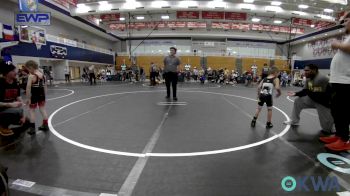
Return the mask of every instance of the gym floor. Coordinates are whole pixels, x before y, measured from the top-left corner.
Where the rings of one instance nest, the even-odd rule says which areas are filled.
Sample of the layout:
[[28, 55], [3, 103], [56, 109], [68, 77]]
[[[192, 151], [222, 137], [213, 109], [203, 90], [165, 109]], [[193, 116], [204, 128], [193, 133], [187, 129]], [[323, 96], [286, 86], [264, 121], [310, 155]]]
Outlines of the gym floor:
[[[268, 131], [265, 127], [266, 119], [266, 106], [262, 112], [254, 129], [249, 126], [257, 105], [255, 87], [190, 83], [178, 84], [178, 102], [173, 102], [165, 99], [165, 86], [150, 87], [145, 84], [107, 83], [91, 86], [82, 84], [62, 85], [50, 88], [48, 92], [47, 110], [51, 114], [50, 119], [51, 132], [45, 133], [38, 131], [34, 138], [26, 134], [16, 145], [1, 150], [1, 163], [9, 167], [8, 173], [12, 183], [16, 178], [36, 183], [31, 188], [15, 185], [10, 185], [13, 195], [147, 195], [157, 196], [174, 195], [270, 195], [333, 195], [350, 190], [350, 175], [331, 170], [318, 162], [316, 158], [317, 154], [326, 151], [318, 140], [320, 128], [316, 110], [304, 110], [301, 115], [301, 125], [297, 127], [290, 127], [283, 124], [293, 107], [292, 99], [287, 99], [286, 92], [300, 89], [293, 87], [284, 87], [282, 96], [274, 100], [273, 123], [274, 127]], [[341, 186], [339, 191], [314, 191], [296, 190], [287, 193], [280, 184], [285, 176], [299, 177], [306, 176], [320, 176], [324, 179], [328, 176], [336, 176]], [[37, 126], [42, 122], [38, 113]]]

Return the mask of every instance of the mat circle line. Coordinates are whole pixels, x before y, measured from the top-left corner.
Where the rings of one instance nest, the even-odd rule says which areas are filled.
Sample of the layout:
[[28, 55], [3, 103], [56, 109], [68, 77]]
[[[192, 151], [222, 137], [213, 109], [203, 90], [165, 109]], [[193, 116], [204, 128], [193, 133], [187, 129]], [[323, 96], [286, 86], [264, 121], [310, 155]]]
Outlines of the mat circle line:
[[[107, 94], [90, 97], [78, 100], [65, 105], [59, 108], [52, 113], [49, 118], [48, 122], [50, 130], [55, 136], [64, 141], [71, 144], [88, 150], [110, 154], [126, 156], [137, 157], [183, 157], [198, 156], [218, 154], [232, 152], [240, 150], [246, 149], [264, 144], [283, 136], [287, 133], [290, 128], [290, 125], [286, 125], [286, 127], [280, 133], [266, 139], [253, 143], [241, 146], [236, 147], [217, 150], [209, 151], [196, 152], [184, 153], [135, 153], [119, 151], [100, 148], [80, 143], [70, 139], [62, 135], [56, 131], [52, 124], [52, 120], [55, 115], [60, 111], [65, 108], [77, 103], [82, 102], [93, 99], [110, 96], [119, 95], [129, 94], [146, 93], [165, 92], [163, 91], [132, 91], [130, 92], [123, 92]], [[201, 93], [219, 95], [240, 98], [253, 101], [258, 101], [251, 98], [241, 96], [222, 93], [211, 92], [203, 91], [183, 91], [181, 92], [194, 93]], [[277, 110], [283, 114], [287, 120], [290, 120], [287, 114], [283, 111], [277, 107], [272, 106]]]

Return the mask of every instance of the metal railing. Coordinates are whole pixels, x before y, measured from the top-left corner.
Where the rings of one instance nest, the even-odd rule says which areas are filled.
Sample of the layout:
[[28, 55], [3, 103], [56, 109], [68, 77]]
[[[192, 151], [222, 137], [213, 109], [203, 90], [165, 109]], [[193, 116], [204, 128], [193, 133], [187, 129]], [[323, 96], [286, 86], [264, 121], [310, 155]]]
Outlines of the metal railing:
[[[177, 53], [177, 56], [196, 56], [202, 57], [213, 56], [232, 57], [239, 58], [257, 58], [270, 59], [287, 60], [287, 57], [285, 56], [258, 56], [248, 55], [230, 54], [230, 55], [227, 53], [203, 53], [197, 52], [196, 55], [192, 52], [190, 53], [182, 52], [184, 53]], [[165, 56], [169, 54], [167, 53], [136, 53], [133, 55], [138, 56]], [[125, 52], [122, 52], [118, 53], [118, 56], [129, 56], [129, 53]]]

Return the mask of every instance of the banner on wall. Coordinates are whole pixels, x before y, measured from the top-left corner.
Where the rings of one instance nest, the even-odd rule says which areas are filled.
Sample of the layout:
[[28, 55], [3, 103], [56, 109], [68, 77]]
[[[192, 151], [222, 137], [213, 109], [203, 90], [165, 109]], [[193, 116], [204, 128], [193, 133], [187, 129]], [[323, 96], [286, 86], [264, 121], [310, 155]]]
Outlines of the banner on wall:
[[206, 11], [202, 11], [202, 19], [224, 19], [225, 15], [225, 12], [218, 12]]
[[234, 30], [242, 30], [246, 31], [251, 29], [250, 26], [250, 24], [240, 23], [232, 23], [231, 25], [231, 29]]
[[101, 18], [102, 22], [119, 21], [120, 19], [120, 14], [118, 13], [114, 14], [101, 14], [100, 16], [100, 20]]
[[208, 25], [204, 22], [187, 22], [187, 27], [190, 28], [206, 28], [207, 26]]
[[233, 12], [225, 12], [225, 19], [228, 20], [245, 20], [243, 21], [247, 20], [247, 13]]
[[73, 7], [77, 7], [78, 1], [79, 0], [67, 0], [67, 1], [69, 4], [75, 6]]
[[307, 19], [297, 18], [293, 18], [292, 23], [293, 25], [302, 26], [309, 26], [309, 27], [313, 24], [313, 20]]
[[114, 23], [116, 24], [109, 24], [109, 28], [112, 30], [116, 30], [123, 31], [126, 29], [126, 25], [124, 24], [118, 23]]
[[23, 12], [38, 12], [38, 0], [18, 0], [19, 6], [20, 11]]
[[226, 22], [212, 22], [211, 24], [211, 28], [216, 29], [225, 29], [227, 30], [231, 28], [230, 23]]
[[177, 19], [199, 19], [199, 11], [177, 11]]
[[88, 21], [96, 25], [99, 25], [99, 20], [96, 16], [92, 15], [88, 15], [86, 18]]
[[314, 24], [316, 29], [320, 29], [324, 28], [329, 27], [336, 24], [337, 23], [325, 21], [316, 21]]
[[[259, 31], [266, 31], [280, 33], [285, 33], [302, 34], [306, 33], [304, 28], [292, 28], [292, 30], [287, 26], [277, 26], [265, 24], [253, 24], [234, 22], [231, 23], [227, 22], [211, 22], [211, 28], [216, 29], [222, 29], [229, 30], [227, 29], [235, 30], [250, 31], [248, 30]], [[207, 22], [181, 22], [171, 21], [167, 22], [162, 21], [158, 22], [147, 22], [131, 23], [129, 28], [134, 29], [141, 30], [139, 29], [154, 28], [156, 24], [158, 28], [207, 28]], [[124, 31], [128, 27], [125, 23], [113, 23], [108, 25], [111, 30], [115, 30]]]
[[323, 21], [316, 21], [308, 19], [297, 18], [293, 18], [292, 23], [293, 25], [300, 26], [306, 26], [311, 27], [309, 26], [314, 25], [314, 28], [319, 29], [325, 28], [336, 24], [335, 22]]
[[167, 25], [169, 28], [185, 28], [186, 26], [186, 22], [168, 22]]

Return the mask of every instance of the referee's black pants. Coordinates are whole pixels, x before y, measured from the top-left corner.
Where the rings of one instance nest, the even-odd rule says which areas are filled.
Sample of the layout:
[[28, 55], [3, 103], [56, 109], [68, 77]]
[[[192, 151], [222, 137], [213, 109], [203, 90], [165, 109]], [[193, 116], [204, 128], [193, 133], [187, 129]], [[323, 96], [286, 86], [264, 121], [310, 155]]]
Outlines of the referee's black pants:
[[350, 84], [346, 84], [332, 83], [331, 86], [332, 86], [332, 90], [331, 111], [333, 117], [336, 130], [336, 135], [342, 139], [344, 141], [348, 141], [349, 139], [349, 134], [350, 116], [347, 114], [350, 110]]
[[165, 80], [167, 91], [167, 97], [170, 97], [170, 84], [172, 84], [173, 98], [177, 97], [176, 93], [177, 91], [177, 86], [178, 76], [177, 72], [167, 72], [163, 75], [165, 76]]

